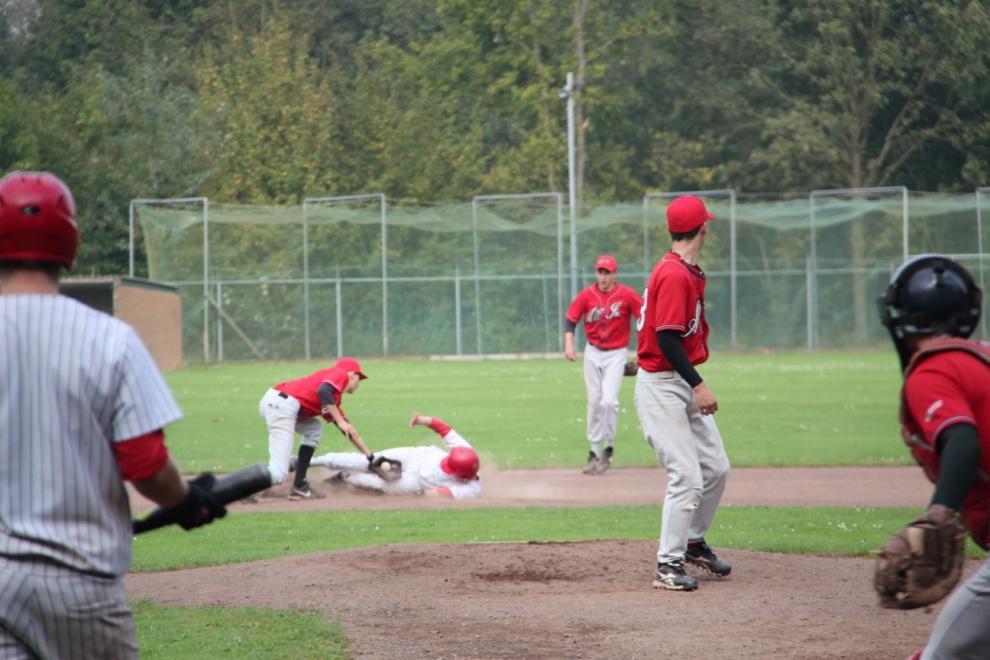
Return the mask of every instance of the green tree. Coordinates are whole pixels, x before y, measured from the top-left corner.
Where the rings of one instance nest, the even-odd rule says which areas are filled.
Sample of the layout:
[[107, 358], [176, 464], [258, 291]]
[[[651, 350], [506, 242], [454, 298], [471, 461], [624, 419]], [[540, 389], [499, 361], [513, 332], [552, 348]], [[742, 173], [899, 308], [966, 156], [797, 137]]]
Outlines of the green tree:
[[198, 117], [206, 128], [199, 146], [212, 171], [202, 192], [224, 201], [247, 203], [298, 203], [308, 194], [327, 190], [336, 177], [336, 164], [339, 159], [333, 138], [337, 110], [325, 76], [308, 57], [306, 39], [292, 33], [284, 24], [274, 22], [262, 34], [233, 33], [227, 41], [208, 53], [205, 62], [197, 70], [199, 101]]

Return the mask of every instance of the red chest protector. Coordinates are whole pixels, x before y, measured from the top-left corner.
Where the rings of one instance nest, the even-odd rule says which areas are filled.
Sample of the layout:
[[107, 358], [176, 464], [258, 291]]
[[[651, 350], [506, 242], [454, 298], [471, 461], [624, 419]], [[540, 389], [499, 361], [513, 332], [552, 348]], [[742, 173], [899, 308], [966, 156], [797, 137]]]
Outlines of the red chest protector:
[[[963, 500], [962, 511], [964, 521], [974, 541], [985, 550], [990, 549], [990, 477], [987, 467], [990, 462], [990, 433], [985, 429], [978, 429], [981, 445], [981, 465], [976, 478]], [[933, 445], [928, 443], [922, 435], [907, 406], [903, 387], [899, 417], [902, 427], [902, 436], [913, 456], [931, 482], [936, 483], [940, 471], [940, 459]], [[913, 355], [904, 373], [905, 383], [914, 369], [932, 355], [948, 351], [963, 351], [980, 359], [990, 367], [990, 345], [975, 341], [952, 338], [947, 338], [933, 342]]]

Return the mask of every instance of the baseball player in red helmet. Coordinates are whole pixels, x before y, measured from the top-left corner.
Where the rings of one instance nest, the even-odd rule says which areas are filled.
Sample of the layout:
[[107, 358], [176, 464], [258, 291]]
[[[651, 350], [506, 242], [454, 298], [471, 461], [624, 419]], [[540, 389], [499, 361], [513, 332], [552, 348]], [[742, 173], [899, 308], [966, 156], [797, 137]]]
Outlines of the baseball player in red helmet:
[[595, 261], [596, 282], [579, 292], [570, 305], [565, 316], [565, 358], [570, 361], [578, 359], [574, 344], [575, 329], [583, 316], [587, 344], [584, 354], [584, 375], [587, 397], [587, 436], [590, 446], [588, 461], [583, 471], [586, 474], [601, 474], [609, 468], [613, 455], [619, 408], [619, 396], [627, 354], [630, 335], [630, 317], [638, 318], [642, 300], [634, 291], [616, 281], [618, 268], [617, 260], [612, 255], [602, 255]]
[[433, 445], [401, 447], [380, 451], [375, 455], [401, 462], [401, 476], [396, 481], [389, 481], [369, 471], [369, 463], [362, 455], [353, 452], [339, 453], [328, 453], [313, 459], [310, 465], [318, 465], [341, 471], [336, 478], [358, 487], [388, 494], [417, 494], [446, 497], [460, 500], [478, 497], [481, 492], [481, 482], [478, 473], [480, 464], [478, 455], [465, 438], [439, 418], [414, 413], [409, 424], [410, 428], [424, 426], [435, 432], [447, 446], [447, 451]]
[[188, 530], [224, 515], [226, 509], [209, 494], [213, 475], [204, 475], [187, 485], [165, 447], [163, 428], [182, 416], [153, 360], [133, 329], [119, 320], [58, 294], [60, 272], [73, 266], [79, 241], [74, 200], [68, 187], [52, 173], [16, 171], [0, 179], [0, 503], [0, 653], [3, 657], [76, 658], [138, 658], [138, 646], [122, 578], [131, 564], [132, 520], [124, 479], [157, 505], [174, 508], [180, 524]]
[[369, 462], [375, 458], [366, 446], [357, 430], [346, 417], [341, 406], [343, 396], [357, 391], [361, 381], [367, 378], [357, 359], [346, 357], [338, 360], [332, 367], [319, 370], [305, 377], [277, 384], [268, 390], [260, 401], [259, 410], [269, 429], [269, 467], [273, 485], [284, 482], [288, 474], [295, 433], [303, 436], [295, 464], [295, 479], [288, 498], [294, 500], [325, 497], [322, 493], [312, 488], [307, 479], [307, 471], [313, 455], [321, 440], [323, 429], [318, 417], [336, 425]]
[[701, 199], [689, 195], [674, 199], [666, 210], [668, 229], [672, 239], [672, 249], [657, 262], [644, 293], [644, 308], [638, 323], [638, 371], [635, 395], [636, 409], [647, 440], [667, 472], [668, 484], [665, 494], [654, 587], [688, 592], [697, 588], [697, 580], [685, 572], [685, 561], [720, 577], [730, 574], [731, 565], [716, 556], [705, 540], [723, 493], [730, 467], [714, 417], [719, 402], [695, 368], [709, 358], [708, 339], [709, 329], [705, 316], [705, 274], [697, 264], [712, 218]]
[[[904, 371], [901, 411], [902, 434], [912, 454], [935, 487], [927, 513], [906, 528], [928, 539], [909, 553], [924, 560], [934, 551], [939, 558], [934, 563], [940, 566], [954, 551], [961, 566], [963, 554], [961, 521], [973, 541], [986, 551], [990, 546], [990, 342], [969, 340], [980, 319], [982, 294], [968, 271], [951, 259], [938, 255], [921, 255], [905, 262], [897, 271], [879, 302], [881, 320], [890, 333]], [[924, 650], [911, 657], [928, 659], [975, 659], [990, 657], [990, 559], [945, 603]], [[890, 564], [878, 563], [877, 587], [883, 599], [885, 579], [904, 576], [906, 557], [884, 557]], [[942, 546], [949, 537], [942, 532], [946, 525], [960, 527], [958, 539], [952, 539], [955, 551]], [[885, 606], [903, 608], [902, 594], [888, 593]], [[925, 562], [920, 571], [931, 575], [932, 562]]]

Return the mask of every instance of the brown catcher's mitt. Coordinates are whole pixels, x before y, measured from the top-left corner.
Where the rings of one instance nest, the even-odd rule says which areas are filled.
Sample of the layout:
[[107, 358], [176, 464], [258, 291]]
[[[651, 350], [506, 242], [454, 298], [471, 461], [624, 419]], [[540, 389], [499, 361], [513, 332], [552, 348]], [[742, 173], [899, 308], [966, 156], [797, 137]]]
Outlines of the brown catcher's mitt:
[[400, 460], [390, 459], [384, 456], [376, 456], [373, 454], [368, 457], [369, 463], [369, 471], [375, 474], [386, 481], [391, 482], [398, 480], [401, 476], [402, 472], [402, 464]]
[[887, 608], [911, 609], [935, 603], [947, 595], [959, 581], [963, 565], [966, 531], [955, 511], [936, 504], [923, 516], [889, 538], [878, 554], [874, 585], [880, 596], [880, 606]]
[[626, 363], [624, 367], [624, 376], [636, 376], [638, 371], [638, 366], [637, 361], [631, 360]]

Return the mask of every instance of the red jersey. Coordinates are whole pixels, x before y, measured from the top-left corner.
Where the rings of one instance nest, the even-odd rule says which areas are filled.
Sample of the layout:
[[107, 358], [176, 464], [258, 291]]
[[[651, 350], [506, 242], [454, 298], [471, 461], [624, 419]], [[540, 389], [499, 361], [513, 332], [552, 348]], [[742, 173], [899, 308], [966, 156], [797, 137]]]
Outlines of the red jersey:
[[990, 545], [990, 467], [990, 346], [973, 341], [954, 339], [947, 339], [933, 343], [915, 355], [907, 368], [902, 396], [901, 420], [904, 435], [914, 457], [932, 482], [936, 482], [940, 471], [940, 458], [935, 450], [937, 437], [946, 429], [956, 424], [963, 423], [975, 426], [981, 443], [980, 473], [967, 493], [962, 506], [965, 521], [974, 540], [985, 549]]
[[333, 367], [320, 370], [302, 378], [278, 384], [273, 388], [298, 400], [300, 404], [300, 417], [313, 417], [321, 414], [322, 403], [317, 392], [320, 386], [325, 382], [330, 384], [334, 389], [334, 399], [333, 403], [339, 407], [341, 402], [343, 393], [348, 383], [348, 373], [343, 369]]
[[704, 313], [704, 292], [706, 280], [704, 273], [698, 266], [686, 263], [676, 252], [668, 252], [655, 266], [644, 294], [645, 306], [638, 325], [638, 365], [648, 372], [673, 371], [673, 367], [661, 352], [656, 333], [663, 330], [674, 330], [679, 332], [687, 356], [693, 365], [701, 364], [707, 360], [709, 353], [707, 342], [709, 329]]
[[601, 350], [611, 350], [628, 347], [630, 332], [630, 316], [639, 317], [642, 300], [631, 288], [617, 283], [607, 292], [603, 292], [594, 284], [580, 291], [569, 307], [566, 316], [569, 321], [576, 324], [584, 315], [584, 329], [588, 343]]

